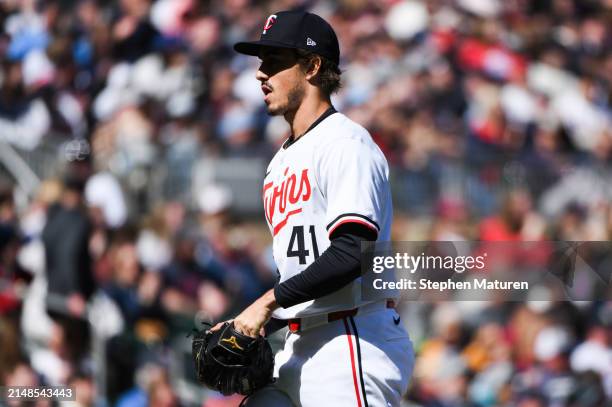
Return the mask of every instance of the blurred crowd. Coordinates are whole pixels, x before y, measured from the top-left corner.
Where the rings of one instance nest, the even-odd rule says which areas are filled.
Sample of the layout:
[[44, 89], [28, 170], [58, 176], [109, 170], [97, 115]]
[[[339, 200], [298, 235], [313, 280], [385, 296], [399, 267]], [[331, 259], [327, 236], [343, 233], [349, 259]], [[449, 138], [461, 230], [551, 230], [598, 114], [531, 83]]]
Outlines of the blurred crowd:
[[609, 304], [576, 303], [535, 300], [527, 303], [507, 302], [500, 303], [468, 302], [445, 302], [436, 304], [404, 303], [402, 314], [407, 318], [412, 340], [417, 344], [417, 359], [410, 389], [404, 407], [427, 406], [460, 406], [464, 407], [493, 406], [540, 407], [555, 406], [608, 406], [612, 395], [610, 331], [612, 308]]
[[[39, 186], [26, 192], [12, 171], [0, 170], [0, 384], [71, 384], [81, 405], [160, 406], [188, 405], [231, 406], [239, 403], [210, 394], [191, 397], [183, 384], [193, 382], [191, 365], [175, 363], [187, 354], [185, 334], [200, 320], [216, 320], [232, 315], [273, 285], [276, 276], [268, 231], [259, 212], [236, 210], [244, 191], [218, 181], [207, 171], [225, 160], [267, 161], [289, 133], [283, 118], [268, 118], [255, 74], [259, 60], [232, 52], [235, 41], [257, 38], [267, 15], [278, 10], [303, 7], [328, 19], [340, 38], [343, 87], [332, 99], [336, 108], [368, 128], [390, 163], [395, 205], [394, 240], [608, 241], [612, 234], [612, 0], [382, 0], [374, 2], [365, 0], [2, 0], [0, 7], [0, 147], [33, 159], [44, 147], [57, 146], [52, 158], [62, 164], [60, 172], [42, 171]], [[605, 406], [612, 400], [612, 313], [610, 302], [572, 302], [535, 301], [528, 303], [403, 303], [402, 311], [418, 352], [414, 378], [406, 406]]]

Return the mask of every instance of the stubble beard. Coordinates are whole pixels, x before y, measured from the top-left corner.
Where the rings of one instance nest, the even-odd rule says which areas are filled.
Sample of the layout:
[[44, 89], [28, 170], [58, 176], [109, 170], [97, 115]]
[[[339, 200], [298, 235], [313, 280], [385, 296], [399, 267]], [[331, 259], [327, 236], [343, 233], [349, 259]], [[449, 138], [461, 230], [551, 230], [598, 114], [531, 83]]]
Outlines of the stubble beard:
[[276, 108], [272, 108], [268, 105], [268, 115], [273, 116], [282, 115], [286, 117], [289, 113], [289, 115], [297, 110], [302, 102], [305, 94], [305, 90], [304, 86], [300, 83], [296, 83], [294, 87], [290, 89], [287, 95], [287, 101], [281, 105]]

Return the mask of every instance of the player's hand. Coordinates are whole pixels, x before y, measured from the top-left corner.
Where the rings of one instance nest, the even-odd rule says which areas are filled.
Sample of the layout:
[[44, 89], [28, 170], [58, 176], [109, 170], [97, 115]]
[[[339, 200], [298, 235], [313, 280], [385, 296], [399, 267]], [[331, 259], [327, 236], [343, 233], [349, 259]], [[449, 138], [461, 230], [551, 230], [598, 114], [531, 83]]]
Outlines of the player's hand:
[[228, 319], [230, 320], [222, 321], [218, 323], [209, 330], [211, 331], [216, 331], [220, 329], [225, 323], [231, 323], [235, 320], [232, 319]]
[[270, 318], [273, 310], [278, 307], [275, 300], [273, 290], [270, 290], [266, 293], [247, 308], [233, 320], [234, 328], [239, 332], [243, 334], [254, 338], [260, 335], [264, 335], [263, 327]]
[[[235, 320], [233, 319], [228, 319], [230, 320], [222, 321], [218, 323], [209, 330], [212, 331], [216, 331], [222, 328], [222, 326], [226, 323], [231, 323]], [[261, 336], [265, 336], [265, 331], [263, 327], [260, 330], [259, 335]], [[244, 332], [240, 331], [238, 331], [242, 333]]]

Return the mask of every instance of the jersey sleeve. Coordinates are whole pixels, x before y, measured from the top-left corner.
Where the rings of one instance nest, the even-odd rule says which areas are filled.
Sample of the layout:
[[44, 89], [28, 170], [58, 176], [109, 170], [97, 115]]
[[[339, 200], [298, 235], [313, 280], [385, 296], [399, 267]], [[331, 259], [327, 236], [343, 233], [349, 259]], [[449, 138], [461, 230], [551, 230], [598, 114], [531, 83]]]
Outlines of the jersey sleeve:
[[367, 227], [378, 235], [383, 219], [383, 211], [387, 200], [391, 199], [388, 182], [388, 166], [385, 158], [376, 145], [357, 138], [348, 137], [334, 140], [322, 147], [318, 168], [317, 179], [320, 188], [327, 201], [327, 207], [325, 219], [326, 228], [330, 237], [339, 226], [351, 223]]

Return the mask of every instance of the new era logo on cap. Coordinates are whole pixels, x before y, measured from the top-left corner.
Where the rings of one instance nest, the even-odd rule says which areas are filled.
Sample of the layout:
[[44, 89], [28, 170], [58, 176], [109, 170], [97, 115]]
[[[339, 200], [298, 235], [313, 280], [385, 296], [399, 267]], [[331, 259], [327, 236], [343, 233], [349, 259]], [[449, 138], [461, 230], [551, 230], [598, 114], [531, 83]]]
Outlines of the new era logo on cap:
[[300, 10], [293, 10], [289, 11], [280, 11], [268, 16], [263, 26], [263, 30], [258, 41], [239, 42], [233, 46], [237, 52], [258, 57], [261, 47], [275, 47], [307, 50], [325, 57], [336, 64], [339, 64], [339, 46], [337, 37], [332, 27], [320, 16]]

